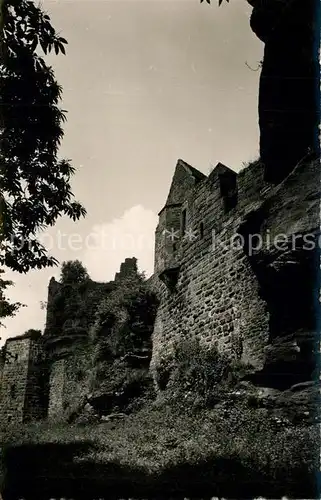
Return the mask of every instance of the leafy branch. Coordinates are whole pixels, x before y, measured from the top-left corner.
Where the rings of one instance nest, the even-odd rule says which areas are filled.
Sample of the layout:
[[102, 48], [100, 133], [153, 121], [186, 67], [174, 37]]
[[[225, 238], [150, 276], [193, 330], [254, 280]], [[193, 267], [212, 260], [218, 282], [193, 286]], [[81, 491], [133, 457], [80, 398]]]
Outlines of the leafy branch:
[[[56, 80], [53, 70], [44, 60], [41, 54], [46, 55], [53, 51], [57, 54], [66, 54], [67, 40], [58, 34], [50, 21], [50, 16], [31, 0], [0, 0], [0, 170], [0, 266], [24, 273], [36, 268], [41, 269], [59, 264], [57, 260], [49, 254], [38, 238], [39, 233], [49, 226], [53, 226], [61, 215], [65, 215], [75, 221], [86, 215], [86, 210], [79, 202], [74, 200], [70, 181], [75, 170], [68, 159], [58, 159], [58, 150], [64, 135], [63, 126], [66, 120], [66, 112], [59, 107], [63, 89]], [[11, 305], [2, 295], [0, 317], [11, 316], [18, 310], [18, 303]]]
[[[222, 4], [223, 0], [218, 0], [218, 5], [220, 6]], [[206, 1], [209, 5], [211, 2], [211, 0], [206, 0]], [[200, 0], [200, 4], [201, 3], [205, 0]], [[227, 0], [225, 1], [229, 3], [229, 0]]]

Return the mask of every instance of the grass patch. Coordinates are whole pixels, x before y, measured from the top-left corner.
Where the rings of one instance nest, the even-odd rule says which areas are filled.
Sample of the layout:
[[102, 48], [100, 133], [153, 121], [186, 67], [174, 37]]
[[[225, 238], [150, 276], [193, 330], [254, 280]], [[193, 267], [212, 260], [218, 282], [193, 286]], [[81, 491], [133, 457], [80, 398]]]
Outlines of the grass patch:
[[[169, 495], [200, 495], [250, 498], [254, 496], [276, 498], [283, 495], [295, 498], [314, 498], [319, 458], [318, 447], [319, 434], [317, 427], [281, 427], [271, 418], [265, 409], [251, 409], [241, 405], [204, 410], [193, 409], [187, 399], [176, 404], [154, 403], [121, 421], [84, 426], [70, 425], [51, 426], [47, 423], [27, 426], [2, 436], [2, 442], [7, 445], [7, 465], [11, 471], [7, 478], [8, 498], [15, 498], [13, 492], [25, 493], [32, 490], [32, 483], [41, 492], [41, 478], [46, 477], [46, 483], [57, 489], [57, 481], [61, 483], [60, 496], [66, 496], [66, 489], [76, 488], [76, 478], [87, 484], [86, 496], [74, 491], [72, 498], [94, 498], [94, 494], [102, 496], [103, 490], [112, 485], [117, 488], [118, 499], [123, 495], [156, 498], [161, 490], [165, 497]], [[57, 451], [48, 453], [48, 446]], [[67, 460], [68, 449], [73, 451]], [[30, 498], [37, 497], [34, 491]], [[70, 482], [62, 482], [62, 477]]]

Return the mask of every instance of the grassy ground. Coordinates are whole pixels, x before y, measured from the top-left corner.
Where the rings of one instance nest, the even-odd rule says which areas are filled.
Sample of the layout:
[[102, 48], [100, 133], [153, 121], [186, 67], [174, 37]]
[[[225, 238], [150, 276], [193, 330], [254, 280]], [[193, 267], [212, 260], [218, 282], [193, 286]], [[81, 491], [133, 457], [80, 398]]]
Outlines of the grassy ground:
[[197, 408], [187, 397], [185, 401], [149, 403], [145, 408], [121, 421], [82, 426], [40, 424], [27, 426], [2, 436], [3, 445], [7, 442], [5, 460], [9, 471], [7, 475], [4, 500], [16, 498], [23, 493], [25, 498], [44, 498], [47, 491], [52, 496], [79, 498], [113, 497], [162, 498], [191, 496], [200, 497], [251, 498], [261, 496], [268, 498], [316, 498], [316, 486], [319, 455], [318, 449], [319, 431], [316, 427], [295, 426], [290, 428], [271, 418], [265, 409], [251, 409], [241, 405], [222, 404], [214, 409]]

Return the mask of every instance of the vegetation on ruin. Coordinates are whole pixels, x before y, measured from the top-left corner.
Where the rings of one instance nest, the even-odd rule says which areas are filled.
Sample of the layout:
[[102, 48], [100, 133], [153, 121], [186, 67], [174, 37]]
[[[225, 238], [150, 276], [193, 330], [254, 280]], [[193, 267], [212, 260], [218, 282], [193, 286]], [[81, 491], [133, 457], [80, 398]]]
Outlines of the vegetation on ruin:
[[[85, 336], [88, 342], [82, 354], [88, 356], [88, 365], [81, 362], [76, 349], [72, 353], [77, 362], [73, 365], [70, 356], [67, 368], [83, 388], [89, 376], [91, 394], [86, 394], [82, 401], [72, 394], [64, 405], [69, 424], [40, 423], [4, 429], [0, 439], [5, 451], [3, 456], [7, 470], [6, 486], [29, 498], [41, 498], [43, 490], [53, 496], [78, 498], [83, 497], [104, 497], [114, 489], [117, 496], [148, 498], [160, 496], [251, 498], [256, 497], [279, 498], [283, 496], [294, 498], [315, 497], [319, 464], [319, 429], [311, 423], [320, 394], [312, 396], [312, 390], [286, 391], [266, 398], [270, 406], [262, 404], [260, 389], [244, 379], [249, 367], [239, 362], [232, 362], [215, 347], [208, 349], [196, 339], [174, 343], [172, 359], [167, 364], [160, 362], [155, 376], [160, 390], [156, 399], [149, 366], [152, 347], [151, 337], [157, 306], [157, 297], [147, 289], [144, 276], [137, 274], [112, 285], [94, 283], [81, 263], [74, 261], [63, 264], [59, 288], [50, 306], [51, 321], [47, 332], [49, 336]], [[86, 416], [84, 406], [85, 401], [94, 410]], [[275, 403], [276, 397], [283, 401], [286, 411]], [[0, 282], [0, 289], [4, 290], [10, 283]], [[46, 265], [39, 256], [39, 267]], [[73, 397], [77, 404], [68, 405]], [[14, 313], [9, 304], [8, 314]], [[63, 50], [58, 43], [56, 51]]]
[[[95, 419], [113, 408], [129, 411], [140, 406], [149, 394], [154, 392], [152, 377], [149, 371], [149, 364], [152, 352], [152, 344], [151, 337], [158, 304], [157, 297], [148, 288], [144, 274], [134, 269], [117, 281], [108, 283], [97, 283], [91, 280], [86, 270], [80, 261], [63, 262], [59, 283], [56, 292], [48, 303], [48, 320], [44, 340], [50, 340], [47, 346], [53, 356], [57, 342], [63, 350], [73, 356], [73, 368], [78, 356], [81, 361], [77, 369], [79, 386], [89, 383], [89, 391], [91, 395], [91, 402], [95, 407]], [[82, 397], [66, 407], [66, 417], [70, 420], [88, 418], [80, 415], [86, 402]], [[81, 365], [86, 362], [85, 373], [81, 373]], [[85, 362], [84, 351], [87, 353]], [[90, 421], [92, 415], [87, 415]]]
[[145, 277], [139, 273], [122, 280], [121, 284], [110, 294], [105, 297], [100, 303], [95, 315], [96, 319], [92, 331], [92, 336], [94, 340], [107, 341], [114, 350], [115, 355], [123, 355], [129, 350], [134, 350], [146, 343], [146, 347], [151, 347], [151, 342], [150, 338], [152, 333], [158, 302], [154, 293], [150, 292], [146, 284]]
[[210, 404], [210, 399], [216, 397], [219, 390], [222, 386], [223, 381], [227, 379], [231, 364], [231, 360], [224, 354], [219, 352], [214, 346], [203, 346], [196, 337], [188, 340], [178, 340], [174, 346], [173, 365], [173, 372], [170, 378], [170, 386], [176, 393], [193, 394], [199, 399], [202, 399], [205, 405]]
[[[121, 280], [112, 292], [101, 301], [96, 311], [94, 324], [91, 330], [91, 339], [93, 344], [92, 375], [91, 386], [93, 393], [98, 395], [95, 400], [98, 409], [102, 412], [112, 408], [121, 410], [138, 407], [151, 392], [154, 394], [152, 377], [149, 371], [149, 363], [152, 352], [152, 343], [151, 339], [158, 303], [157, 297], [148, 289], [144, 275], [138, 272]], [[104, 397], [104, 394], [113, 394], [113, 397]]]
[[48, 322], [46, 330], [46, 334], [50, 336], [65, 334], [83, 334], [87, 335], [89, 327], [95, 321], [95, 312], [101, 298], [113, 289], [113, 283], [104, 283], [98, 284], [91, 280], [86, 269], [79, 260], [62, 262], [62, 264], [58, 291], [47, 306], [48, 314]]

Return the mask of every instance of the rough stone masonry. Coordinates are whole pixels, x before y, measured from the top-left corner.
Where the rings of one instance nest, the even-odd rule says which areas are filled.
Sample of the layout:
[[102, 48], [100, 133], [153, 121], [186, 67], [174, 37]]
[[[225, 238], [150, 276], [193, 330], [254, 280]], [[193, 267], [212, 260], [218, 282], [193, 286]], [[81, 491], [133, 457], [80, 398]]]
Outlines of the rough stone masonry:
[[156, 377], [159, 366], [171, 368], [176, 340], [197, 338], [204, 344], [252, 366], [261, 374], [261, 382], [267, 386], [275, 385], [288, 387], [295, 382], [312, 379], [315, 359], [318, 288], [318, 246], [320, 185], [319, 162], [303, 162], [277, 187], [264, 183], [264, 169], [259, 161], [237, 174], [220, 163], [207, 177], [179, 159], [166, 203], [159, 215], [159, 222], [156, 232], [155, 257], [155, 275], [150, 281], [159, 291], [161, 299], [156, 318], [153, 337], [153, 356], [151, 365]]

